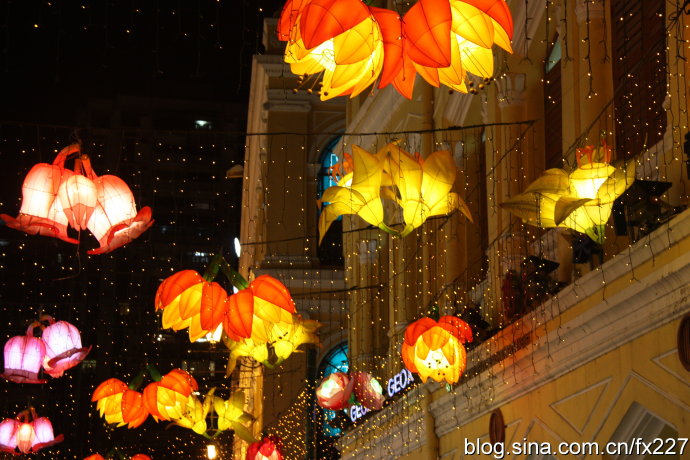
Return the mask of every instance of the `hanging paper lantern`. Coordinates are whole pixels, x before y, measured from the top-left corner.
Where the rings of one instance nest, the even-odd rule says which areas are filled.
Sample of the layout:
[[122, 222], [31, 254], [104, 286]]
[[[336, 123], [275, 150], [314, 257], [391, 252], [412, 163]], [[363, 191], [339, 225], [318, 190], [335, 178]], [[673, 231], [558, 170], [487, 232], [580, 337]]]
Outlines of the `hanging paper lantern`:
[[36, 165], [30, 170], [25, 179], [22, 188], [22, 205], [17, 219], [5, 214], [0, 214], [0, 218], [11, 228], [22, 231], [32, 235], [39, 234], [58, 238], [77, 245], [77, 240], [70, 238], [67, 234], [68, 220], [57, 198], [58, 190], [62, 181], [73, 175], [72, 171], [64, 168], [65, 158], [75, 152], [75, 146], [71, 146], [62, 150], [52, 164], [42, 163]]
[[198, 390], [198, 385], [196, 381], [190, 374], [183, 370], [179, 369], [174, 369], [162, 377], [160, 381], [151, 383], [143, 390], [143, 401], [145, 409], [157, 420], [169, 420], [179, 418], [183, 415], [188, 399], [192, 392]]
[[243, 338], [250, 338], [257, 344], [274, 342], [282, 338], [286, 331], [286, 327], [293, 324], [293, 314], [296, 313], [295, 304], [285, 286], [278, 280], [268, 275], [262, 275], [253, 280], [247, 289], [243, 289], [228, 298], [228, 309], [223, 321], [225, 333], [233, 340], [239, 341]]
[[[356, 214], [369, 223], [395, 236], [406, 236], [425, 222], [429, 217], [447, 214], [458, 208], [471, 221], [471, 215], [468, 207], [457, 193], [451, 192], [457, 172], [452, 156], [448, 151], [434, 152], [425, 159], [413, 156], [393, 143], [389, 143], [374, 155], [357, 146], [353, 146], [353, 170], [342, 178], [336, 186], [328, 187], [322, 197], [322, 202], [330, 203], [322, 209], [319, 221], [319, 233], [322, 240], [330, 225], [340, 216], [346, 214]], [[401, 208], [404, 226], [399, 232], [384, 222], [384, 211], [383, 200], [395, 203]]]
[[[134, 454], [136, 455], [132, 456], [130, 460], [152, 460], [150, 459], [152, 458], [147, 455], [143, 454]], [[84, 458], [84, 460], [106, 460], [103, 456], [97, 453]]]
[[356, 96], [373, 83], [378, 77], [383, 66], [384, 50], [381, 30], [370, 9], [359, 0], [290, 0], [284, 7], [279, 24], [278, 35], [279, 39], [288, 41], [284, 57], [285, 62], [290, 64], [292, 73], [303, 76], [323, 73], [322, 87], [320, 93], [321, 100], [327, 100], [337, 96], [346, 95]]
[[83, 460], [106, 460], [103, 456], [97, 453], [84, 458]]
[[631, 186], [635, 179], [636, 161], [609, 163], [612, 153], [610, 147], [604, 143], [600, 148], [589, 146], [576, 151], [578, 168], [570, 173], [562, 169], [556, 168], [547, 170], [521, 193], [510, 198], [500, 206], [521, 218], [526, 223], [543, 228], [565, 227], [587, 235], [595, 242], [602, 244], [604, 240], [604, 227], [611, 215], [614, 202], [620, 196]]
[[[16, 219], [1, 213], [0, 218], [10, 227], [32, 234], [39, 234], [56, 237], [75, 244], [79, 241], [68, 237], [67, 224], [77, 230], [89, 229], [99, 241], [100, 248], [88, 251], [91, 254], [100, 254], [109, 252], [137, 238], [153, 224], [150, 208], [144, 207], [137, 214], [132, 192], [123, 180], [109, 174], [99, 178], [92, 169], [88, 155], [80, 155], [80, 146], [75, 144], [63, 149], [55, 159], [52, 165], [42, 163], [34, 166], [25, 179], [22, 191], [23, 201], [19, 216]], [[66, 160], [73, 155], [79, 155], [73, 171], [64, 166]]]
[[366, 372], [355, 372], [352, 377], [354, 384], [354, 392], [360, 404], [370, 410], [381, 410], [386, 399], [381, 384], [370, 374]]
[[131, 460], [152, 460], [151, 457], [145, 454], [137, 454], [133, 456], [132, 455]]
[[345, 408], [349, 405], [349, 401], [355, 384], [355, 379], [350, 378], [347, 373], [341, 372], [334, 372], [322, 380], [316, 390], [317, 404], [323, 408], [333, 410], [340, 410]]
[[91, 346], [82, 348], [81, 337], [77, 328], [71, 324], [65, 321], [54, 322], [52, 318], [49, 318], [50, 325], [43, 330], [42, 334], [42, 338], [46, 351], [43, 362], [43, 366], [46, 372], [53, 377], [61, 377], [65, 370], [69, 369], [79, 364], [91, 350]]
[[249, 447], [247, 453], [246, 460], [282, 460], [283, 458], [278, 446], [279, 440], [271, 435], [258, 442], [252, 443]]
[[46, 354], [46, 348], [42, 340], [33, 336], [33, 331], [38, 323], [34, 323], [28, 327], [26, 335], [13, 337], [5, 344], [4, 351], [4, 361], [5, 371], [1, 376], [6, 379], [18, 383], [46, 383], [47, 381], [43, 379], [38, 379], [38, 373], [40, 370]]
[[145, 421], [149, 414], [143, 403], [143, 397], [141, 393], [128, 388], [127, 384], [115, 378], [111, 378], [100, 384], [96, 389], [92, 397], [92, 402], [97, 402], [97, 407], [101, 416], [105, 418], [107, 423], [112, 424], [117, 424], [118, 427], [126, 425], [130, 428], [135, 428], [141, 425]]
[[127, 184], [120, 178], [110, 175], [106, 175], [96, 178], [95, 183], [98, 202], [87, 225], [88, 229], [100, 243], [100, 248], [89, 251], [89, 254], [98, 254], [107, 253], [137, 238], [153, 224], [151, 211], [150, 207], [144, 207], [137, 213], [133, 195]]
[[406, 368], [412, 372], [419, 374], [424, 383], [430, 377], [439, 383], [444, 380], [450, 384], [456, 383], [464, 372], [466, 365], [466, 353], [463, 343], [472, 341], [472, 331], [468, 324], [454, 316], [443, 316], [437, 321], [427, 317], [421, 319], [411, 324], [407, 327], [401, 353]]
[[191, 343], [216, 330], [223, 321], [228, 307], [228, 298], [227, 293], [217, 282], [208, 282], [194, 270], [183, 270], [165, 279], [158, 289], [156, 294], [155, 303], [156, 309], [163, 309], [163, 327], [178, 330], [189, 328], [189, 336]]
[[0, 425], [0, 449], [7, 452], [16, 453], [17, 450], [22, 453], [28, 453], [35, 452], [63, 441], [63, 434], [55, 438], [52, 425], [49, 419], [45, 417], [37, 417], [35, 410], [32, 408], [21, 412], [13, 419], [5, 419]]
[[4, 419], [0, 424], [0, 450], [7, 452], [14, 452], [17, 444], [16, 439], [16, 434], [19, 424], [15, 419]]

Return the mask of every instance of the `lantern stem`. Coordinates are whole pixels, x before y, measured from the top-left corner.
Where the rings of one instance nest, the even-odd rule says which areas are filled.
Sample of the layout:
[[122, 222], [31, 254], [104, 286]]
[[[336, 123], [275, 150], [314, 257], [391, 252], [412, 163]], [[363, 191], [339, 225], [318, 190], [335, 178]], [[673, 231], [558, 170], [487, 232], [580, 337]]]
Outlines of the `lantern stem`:
[[128, 389], [136, 391], [142, 385], [146, 372], [147, 374], [148, 368], [144, 368], [146, 369], [141, 370], [133, 380], [128, 384]]
[[153, 380], [156, 382], [160, 381], [162, 379], [162, 375], [155, 365], [151, 365], [153, 364], [148, 364], [146, 368], [146, 369]]
[[232, 268], [222, 255], [222, 253], [214, 255], [209, 266], [204, 273], [203, 278], [208, 282], [212, 281], [217, 277], [219, 270], [223, 273], [231, 284], [239, 290], [245, 289], [248, 287], [248, 283], [244, 277], [238, 272]]

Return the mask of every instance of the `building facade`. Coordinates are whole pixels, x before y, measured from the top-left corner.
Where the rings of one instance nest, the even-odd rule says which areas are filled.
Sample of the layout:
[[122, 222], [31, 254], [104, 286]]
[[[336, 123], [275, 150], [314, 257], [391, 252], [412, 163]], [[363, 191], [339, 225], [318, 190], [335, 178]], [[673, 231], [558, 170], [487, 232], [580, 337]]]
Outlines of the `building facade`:
[[[316, 381], [330, 350], [347, 341], [348, 368], [372, 373], [384, 382], [404, 369], [399, 350], [407, 324], [434, 313], [460, 316], [475, 329], [463, 378], [453, 386], [417, 382], [394, 397], [382, 410], [342, 424], [332, 433], [340, 453], [318, 454], [329, 433], [308, 428], [298, 458], [479, 458], [477, 449], [497, 449], [491, 442], [501, 440], [518, 451], [504, 452], [505, 458], [563, 459], [559, 444], [595, 442], [601, 450], [609, 443], [690, 438], [690, 369], [688, 347], [690, 213], [687, 209], [689, 184], [685, 138], [688, 128], [685, 46], [687, 18], [680, 2], [577, 0], [515, 1], [508, 1], [514, 20], [513, 54], [495, 50], [493, 80], [471, 80], [470, 95], [431, 87], [418, 77], [411, 101], [390, 88], [368, 91], [352, 99], [337, 98], [326, 104], [302, 89], [281, 58], [279, 44], [271, 41], [273, 22], [267, 21], [267, 54], [255, 57], [248, 131], [268, 135], [247, 137], [241, 241], [250, 246], [240, 259], [246, 273], [281, 270], [299, 294], [298, 308], [323, 321], [322, 348], [300, 369], [282, 368], [263, 380], [263, 391], [254, 395], [263, 406], [263, 428], [286, 412], [283, 406], [265, 403], [276, 397], [305, 409], [304, 427], [319, 427], [324, 417], [312, 403], [296, 402], [301, 386], [276, 387], [277, 380]], [[470, 209], [473, 223], [457, 212], [432, 218], [406, 238], [393, 237], [352, 216], [342, 217], [342, 268], [327, 274], [316, 262], [319, 176], [325, 149], [341, 161], [354, 144], [374, 153], [392, 140], [423, 158], [435, 151], [450, 150], [458, 170], [455, 187]], [[501, 205], [519, 195], [549, 167], [574, 171], [582, 148], [610, 145], [614, 160], [634, 163], [635, 180], [615, 203], [597, 241], [564, 227], [546, 229], [524, 223]], [[645, 458], [627, 453], [570, 451], [582, 458]], [[409, 6], [389, 2], [388, 7], [402, 11]], [[486, 451], [486, 458], [501, 458], [498, 451]]]

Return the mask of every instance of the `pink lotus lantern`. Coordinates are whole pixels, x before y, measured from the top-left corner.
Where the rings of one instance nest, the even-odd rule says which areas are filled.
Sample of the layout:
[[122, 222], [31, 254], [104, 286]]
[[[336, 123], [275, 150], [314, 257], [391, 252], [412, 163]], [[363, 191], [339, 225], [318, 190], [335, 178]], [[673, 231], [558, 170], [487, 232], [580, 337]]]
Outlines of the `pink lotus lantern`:
[[53, 164], [41, 163], [34, 166], [27, 175], [22, 186], [22, 205], [17, 219], [5, 214], [0, 214], [0, 218], [11, 228], [31, 234], [38, 234], [55, 237], [74, 244], [79, 242], [67, 235], [68, 220], [57, 197], [60, 184], [74, 174], [71, 170], [64, 168], [65, 158], [78, 150], [78, 146], [71, 146], [62, 150], [55, 159]]
[[19, 424], [15, 419], [4, 419], [0, 424], [0, 450], [7, 452], [14, 452], [17, 444], [16, 435]]
[[[109, 175], [98, 177], [91, 167], [89, 157], [80, 153], [80, 145], [74, 144], [62, 150], [51, 165], [43, 163], [34, 166], [25, 179], [22, 190], [23, 198], [20, 214], [16, 219], [5, 214], [0, 214], [0, 219], [4, 220], [7, 226], [31, 234], [39, 234], [56, 237], [75, 244], [79, 242], [67, 236], [67, 225], [77, 230], [89, 229], [98, 240], [101, 247], [87, 252], [91, 254], [100, 254], [109, 252], [135, 239], [148, 229], [153, 223], [151, 209], [145, 206], [137, 213], [133, 195], [126, 183], [116, 176]], [[75, 155], [79, 156], [74, 163], [74, 171], [64, 167], [66, 159]]]
[[33, 336], [33, 330], [39, 323], [32, 323], [27, 330], [26, 336], [16, 336], [9, 339], [4, 348], [4, 359], [5, 371], [1, 376], [6, 379], [18, 383], [46, 383], [46, 380], [38, 379], [38, 375], [46, 353], [46, 349], [42, 340]]
[[91, 347], [82, 347], [81, 337], [77, 328], [68, 322], [62, 321], [54, 322], [52, 317], [46, 317], [44, 318], [51, 324], [43, 330], [42, 339], [45, 345], [46, 352], [43, 362], [43, 366], [46, 372], [52, 377], [56, 378], [62, 376], [65, 370], [69, 369], [79, 364], [86, 356], [90, 352]]
[[22, 453], [26, 453], [35, 452], [63, 441], [63, 434], [55, 438], [52, 425], [48, 418], [44, 417], [37, 417], [35, 410], [31, 408], [17, 414], [16, 419], [5, 419], [0, 425], [0, 450], [15, 453], [17, 449]]
[[379, 410], [382, 408], [385, 401], [385, 397], [383, 393], [383, 389], [380, 383], [368, 373], [364, 372], [356, 372], [352, 377], [354, 384], [354, 392], [361, 405], [371, 410]]
[[337, 410], [343, 409], [349, 405], [349, 400], [352, 393], [355, 381], [349, 377], [346, 373], [340, 372], [336, 372], [331, 374], [322, 381], [316, 390], [317, 402], [320, 406], [326, 409]]

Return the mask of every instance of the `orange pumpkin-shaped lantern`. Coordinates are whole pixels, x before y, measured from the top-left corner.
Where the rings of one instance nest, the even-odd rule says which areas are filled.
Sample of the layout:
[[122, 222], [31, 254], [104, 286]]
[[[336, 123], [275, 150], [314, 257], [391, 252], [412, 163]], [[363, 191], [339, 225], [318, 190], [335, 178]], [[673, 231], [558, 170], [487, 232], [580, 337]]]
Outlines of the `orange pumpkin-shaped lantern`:
[[468, 324], [456, 317], [450, 316], [443, 316], [437, 321], [427, 317], [414, 322], [407, 327], [402, 348], [402, 355], [404, 363], [408, 370], [419, 375], [424, 382], [430, 377], [439, 383], [444, 380], [450, 384], [456, 383], [464, 372], [466, 365], [466, 353], [463, 343], [472, 341], [472, 331]]
[[103, 456], [97, 453], [84, 458], [83, 460], [106, 460]]
[[178, 330], [189, 328], [189, 338], [192, 343], [207, 334], [216, 330], [222, 322], [227, 310], [227, 293], [217, 282], [208, 282], [194, 270], [184, 270], [166, 278], [157, 290], [155, 301], [156, 309], [163, 309], [163, 327]]
[[145, 454], [137, 454], [133, 456], [132, 455], [131, 460], [151, 460], [151, 457]]
[[232, 341], [239, 341], [244, 338], [251, 338], [255, 344], [270, 343], [280, 340], [285, 335], [285, 326], [293, 324], [293, 316], [296, 312], [295, 305], [286, 287], [278, 280], [268, 275], [261, 275], [251, 282], [248, 288], [244, 289], [229, 297], [227, 313], [223, 321], [225, 331]]
[[383, 388], [380, 383], [370, 374], [366, 372], [355, 372], [352, 377], [354, 384], [354, 388], [353, 389], [357, 399], [361, 405], [371, 410], [381, 410], [386, 399], [383, 393]]
[[247, 450], [246, 460], [282, 460], [283, 457], [279, 449], [279, 440], [273, 436], [269, 436], [258, 442], [252, 443]]
[[198, 385], [196, 381], [190, 374], [183, 370], [179, 369], [174, 369], [162, 377], [160, 381], [151, 383], [144, 388], [143, 395], [144, 406], [153, 417], [157, 420], [168, 420], [180, 418], [185, 413], [188, 400], [193, 391], [198, 391]]
[[27, 175], [22, 186], [22, 205], [17, 219], [5, 214], [0, 214], [0, 218], [10, 227], [32, 235], [39, 234], [58, 238], [77, 245], [77, 240], [70, 238], [67, 234], [68, 220], [57, 197], [61, 182], [74, 174], [71, 170], [65, 169], [64, 164], [66, 158], [78, 150], [78, 146], [73, 145], [62, 150], [55, 159], [53, 164], [41, 163], [34, 166]]
[[347, 373], [341, 372], [334, 372], [322, 380], [316, 390], [317, 402], [322, 408], [333, 410], [340, 410], [346, 408], [349, 404], [350, 397], [352, 393], [355, 382], [355, 380], [350, 378]]
[[143, 403], [143, 398], [142, 394], [129, 388], [125, 383], [115, 378], [111, 378], [100, 384], [96, 389], [92, 397], [92, 402], [97, 402], [97, 407], [101, 416], [105, 418], [107, 423], [122, 426], [126, 425], [130, 428], [135, 428], [141, 425], [145, 421], [149, 414]]

